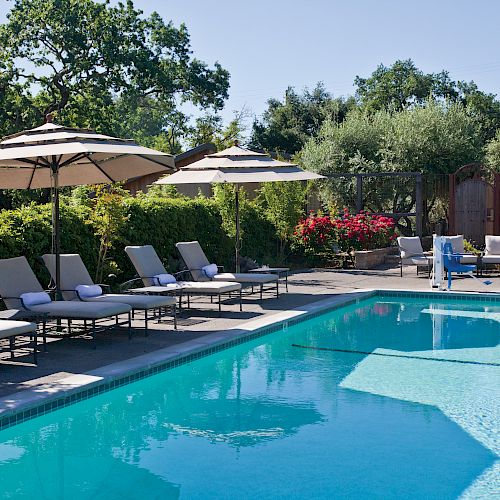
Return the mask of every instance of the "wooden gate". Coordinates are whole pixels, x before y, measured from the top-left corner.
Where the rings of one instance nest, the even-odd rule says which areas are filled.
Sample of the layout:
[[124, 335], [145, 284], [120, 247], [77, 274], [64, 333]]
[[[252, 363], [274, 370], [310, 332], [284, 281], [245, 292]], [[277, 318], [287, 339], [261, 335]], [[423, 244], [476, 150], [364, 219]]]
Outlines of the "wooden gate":
[[[450, 197], [448, 234], [463, 234], [465, 238], [478, 245], [484, 245], [485, 234], [498, 234], [500, 229], [500, 199], [500, 175], [496, 173], [489, 173], [481, 164], [470, 164], [462, 167], [450, 176]], [[485, 179], [494, 178], [494, 187]]]
[[493, 226], [492, 214], [493, 190], [492, 186], [482, 179], [467, 179], [459, 184], [456, 189], [455, 202], [455, 219], [456, 230], [457, 234], [463, 234], [465, 238], [480, 245], [484, 243], [484, 236], [487, 234], [492, 234]]

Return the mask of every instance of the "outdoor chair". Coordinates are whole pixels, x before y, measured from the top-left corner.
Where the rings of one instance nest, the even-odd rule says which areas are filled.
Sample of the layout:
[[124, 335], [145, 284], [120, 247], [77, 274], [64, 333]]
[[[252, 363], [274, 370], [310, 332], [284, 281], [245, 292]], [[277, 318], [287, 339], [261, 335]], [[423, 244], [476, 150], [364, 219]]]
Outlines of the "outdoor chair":
[[483, 255], [481, 259], [481, 266], [482, 268], [488, 265], [500, 265], [500, 236], [486, 235], [485, 238], [485, 250]]
[[465, 252], [464, 243], [464, 235], [456, 235], [454, 236], [445, 236], [447, 242], [451, 243], [453, 252], [455, 254], [461, 254], [460, 261], [461, 264], [477, 264], [478, 259], [476, 255]]
[[[73, 335], [75, 330], [71, 325], [72, 320], [83, 322], [83, 332], [76, 328], [77, 335], [88, 333], [87, 323], [90, 323], [90, 332], [93, 342], [93, 347], [96, 348], [96, 333], [110, 328], [110, 326], [104, 325], [104, 320], [116, 319], [116, 326], [124, 324], [128, 327], [129, 339], [131, 335], [131, 307], [124, 303], [90, 303], [78, 301], [64, 301], [52, 300], [42, 287], [24, 256], [0, 260], [0, 294], [6, 306], [11, 309], [19, 309], [47, 315], [50, 319], [64, 320], [68, 321], [67, 335]], [[127, 315], [127, 321], [121, 323], [118, 317], [123, 314]]]
[[429, 274], [430, 272], [433, 260], [431, 252], [424, 252], [421, 242], [420, 237], [416, 236], [414, 237], [398, 237], [397, 239], [400, 256], [400, 276], [403, 277], [403, 265], [411, 265], [417, 267], [417, 275], [419, 267], [426, 267]]
[[[221, 272], [222, 267], [210, 263], [205, 254], [198, 241], [180, 242], [176, 244], [178, 250], [193, 279], [197, 282], [215, 282], [222, 281], [239, 283], [243, 286], [250, 287], [259, 286], [260, 298], [263, 298], [264, 285], [269, 284], [276, 292], [276, 296], [279, 297], [279, 276], [263, 273], [231, 273]], [[208, 272], [209, 268], [213, 268], [213, 272]]]
[[[168, 309], [172, 310], [175, 330], [176, 328], [176, 301], [175, 297], [149, 295], [127, 294], [102, 293], [102, 288], [107, 288], [107, 285], [100, 284], [97, 288], [79, 254], [61, 254], [60, 259], [60, 284], [63, 298], [67, 301], [77, 300], [85, 302], [100, 303], [121, 303], [128, 304], [132, 309], [132, 318], [134, 318], [136, 311], [143, 312], [145, 334], [148, 335], [148, 320], [155, 318], [155, 311], [158, 311], [158, 319]], [[53, 279], [55, 279], [55, 254], [44, 254], [42, 258]], [[89, 287], [93, 287], [94, 292], [88, 293]], [[151, 311], [152, 316], [148, 315]]]
[[[214, 297], [218, 297], [218, 308], [221, 313], [221, 298], [226, 295], [231, 299], [233, 294], [239, 295], [239, 303], [240, 311], [242, 310], [241, 293], [242, 286], [238, 283], [219, 281], [202, 282], [190, 281], [177, 281], [176, 276], [185, 273], [176, 273], [176, 275], [169, 275], [157, 254], [154, 248], [150, 245], [143, 246], [128, 246], [124, 249], [136, 270], [138, 277], [126, 283], [127, 286], [132, 284], [136, 281], [141, 281], [144, 286], [128, 290], [133, 293], [154, 294], [177, 294], [179, 297], [179, 308], [182, 308], [182, 298], [186, 296], [188, 309], [191, 304], [190, 298], [193, 296], [209, 296], [212, 302]], [[166, 275], [172, 277], [171, 283], [161, 284], [162, 279], [161, 277]]]
[[0, 340], [4, 340], [8, 339], [11, 359], [14, 359], [14, 351], [16, 347], [15, 341], [17, 336], [24, 337], [28, 337], [33, 340], [33, 361], [36, 366], [37, 362], [37, 326], [35, 323], [24, 321], [0, 320]]
[[462, 255], [454, 251], [453, 247], [451, 242], [447, 241], [443, 246], [443, 264], [447, 274], [448, 286], [448, 290], [450, 290], [452, 285], [452, 273], [463, 274], [468, 274], [472, 276], [472, 274], [476, 269], [476, 265], [472, 265], [464, 264], [461, 261]]

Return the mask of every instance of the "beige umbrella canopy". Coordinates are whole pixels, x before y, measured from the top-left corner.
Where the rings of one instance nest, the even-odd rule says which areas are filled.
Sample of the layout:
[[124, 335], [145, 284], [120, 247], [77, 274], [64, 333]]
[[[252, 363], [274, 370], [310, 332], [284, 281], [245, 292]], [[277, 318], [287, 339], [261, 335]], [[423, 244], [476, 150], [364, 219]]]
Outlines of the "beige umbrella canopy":
[[172, 171], [174, 167], [174, 161], [171, 155], [141, 146], [130, 140], [122, 139], [96, 133], [90, 130], [69, 128], [52, 123], [52, 119], [49, 114], [45, 125], [3, 138], [0, 142], [0, 189], [21, 189], [52, 188], [53, 214], [53, 251], [56, 255], [56, 290], [59, 291], [59, 259], [60, 247], [59, 214], [59, 187], [87, 184], [112, 183], [147, 174]]
[[226, 183], [235, 184], [236, 238], [235, 252], [236, 264], [236, 271], [239, 271], [240, 230], [238, 190], [240, 184], [271, 182], [302, 181], [325, 178], [318, 174], [303, 170], [294, 164], [276, 160], [265, 154], [256, 152], [240, 147], [237, 144], [220, 152], [208, 155], [198, 161], [183, 167], [175, 173], [159, 179], [155, 184], [167, 184], [171, 185], [188, 184], [205, 184]]

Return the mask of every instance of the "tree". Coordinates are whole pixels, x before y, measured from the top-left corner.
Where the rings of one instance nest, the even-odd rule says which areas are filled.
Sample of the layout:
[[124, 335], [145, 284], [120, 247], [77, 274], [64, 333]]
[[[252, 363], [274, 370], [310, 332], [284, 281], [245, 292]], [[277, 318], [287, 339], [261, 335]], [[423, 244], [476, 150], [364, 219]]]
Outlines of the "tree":
[[275, 228], [279, 243], [279, 258], [283, 262], [288, 243], [292, 240], [294, 229], [300, 219], [304, 214], [305, 205], [307, 200], [307, 185], [299, 181], [294, 182], [277, 182], [263, 183], [257, 201], [264, 210], [266, 218], [272, 223]]
[[[105, 119], [113, 105], [115, 96], [122, 96], [131, 104], [147, 97], [158, 99], [164, 110], [173, 111], [179, 101], [189, 101], [195, 105], [220, 109], [227, 95], [229, 74], [217, 62], [213, 69], [192, 56], [189, 35], [185, 26], [176, 27], [170, 22], [166, 22], [155, 12], [148, 19], [128, 1], [115, 6], [91, 0], [16, 0], [8, 18], [8, 22], [0, 27], [0, 61], [1, 81], [6, 82], [10, 100], [22, 100], [31, 108], [32, 118], [39, 124], [47, 113], [57, 111], [60, 122], [84, 124], [100, 130], [114, 127]], [[18, 118], [16, 113], [6, 113], [11, 124]]]
[[298, 94], [291, 86], [287, 89], [284, 100], [268, 99], [268, 108], [264, 113], [261, 119], [254, 121], [250, 143], [252, 147], [272, 151], [293, 154], [301, 149], [310, 137], [315, 136], [326, 119], [331, 119], [339, 122], [343, 120], [348, 110], [355, 105], [353, 97], [346, 100], [341, 98], [335, 99], [328, 93], [322, 83], [318, 83], [311, 93], [307, 88], [302, 94]]
[[494, 138], [487, 143], [485, 147], [485, 161], [486, 165], [496, 172], [500, 172], [500, 130], [498, 130]]
[[219, 115], [213, 114], [207, 114], [196, 119], [194, 126], [190, 128], [187, 134], [187, 144], [192, 148], [205, 143], [213, 143], [219, 151], [234, 145], [235, 141], [242, 142], [244, 138], [243, 135], [246, 127], [245, 122], [249, 114], [245, 108], [239, 112], [235, 113], [233, 119], [224, 127], [222, 119]]
[[355, 80], [356, 90], [356, 96], [362, 108], [371, 113], [383, 109], [387, 110], [398, 111], [417, 106], [424, 106], [429, 99], [436, 101], [460, 103], [472, 114], [476, 115], [481, 125], [481, 134], [485, 140], [491, 139], [500, 125], [500, 103], [494, 94], [481, 92], [474, 82], [453, 81], [447, 71], [426, 74], [417, 68], [412, 59], [402, 61], [398, 60], [391, 66], [387, 67], [381, 64], [367, 79], [357, 76]]
[[369, 78], [355, 77], [356, 95], [363, 107], [371, 112], [382, 109], [402, 110], [413, 104], [423, 104], [429, 97], [438, 98], [443, 98], [455, 100], [458, 96], [455, 82], [451, 81], [447, 72], [425, 74], [415, 66], [412, 60], [399, 60], [389, 67], [380, 64]]
[[[428, 180], [435, 176], [451, 173], [464, 164], [482, 160], [483, 146], [480, 121], [459, 103], [441, 103], [431, 100], [424, 105], [397, 112], [382, 110], [372, 113], [361, 109], [350, 112], [341, 125], [328, 121], [323, 125], [317, 138], [311, 138], [299, 156], [305, 168], [327, 175], [331, 173], [351, 173], [413, 171], [425, 173]], [[410, 183], [396, 182], [385, 179], [370, 178], [365, 181], [363, 194], [365, 207], [370, 210], [384, 212], [411, 212], [415, 202], [415, 190]], [[324, 187], [323, 198], [327, 204], [355, 206], [355, 183], [347, 178], [331, 179]], [[427, 211], [431, 210], [440, 193], [434, 192], [427, 197]]]

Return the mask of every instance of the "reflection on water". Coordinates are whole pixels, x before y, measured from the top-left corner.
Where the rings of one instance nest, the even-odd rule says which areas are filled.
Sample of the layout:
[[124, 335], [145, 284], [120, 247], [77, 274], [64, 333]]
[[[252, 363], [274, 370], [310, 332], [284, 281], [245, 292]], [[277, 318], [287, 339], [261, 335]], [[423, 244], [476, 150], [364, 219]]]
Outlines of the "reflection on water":
[[[493, 464], [494, 456], [488, 448], [488, 439], [475, 440], [464, 428], [474, 415], [464, 413], [467, 423], [443, 412], [429, 400], [405, 400], [403, 393], [377, 391], [377, 373], [356, 372], [369, 357], [357, 354], [328, 353], [292, 348], [292, 343], [321, 346], [335, 345], [362, 350], [385, 348], [406, 350], [455, 349], [457, 345], [481, 347], [492, 345], [499, 333], [486, 318], [464, 318], [482, 331], [480, 341], [452, 316], [421, 313], [429, 304], [366, 301], [254, 341], [27, 422], [0, 433], [0, 469], [3, 498], [168, 498], [275, 497], [316, 498], [348, 497], [353, 498], [455, 498]], [[479, 388], [482, 366], [466, 373]], [[420, 387], [420, 379], [412, 379], [400, 368], [399, 379]], [[345, 385], [351, 374], [362, 373], [362, 378], [352, 379], [355, 391]], [[466, 396], [455, 399], [458, 406], [467, 404]], [[455, 382], [459, 382], [461, 371], [454, 371]], [[372, 381], [369, 392], [360, 386]], [[484, 433], [493, 432], [486, 421]], [[453, 307], [449, 303], [439, 305], [439, 309]], [[483, 396], [476, 391], [475, 401]]]

